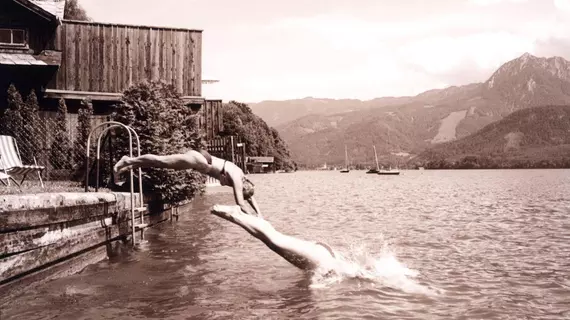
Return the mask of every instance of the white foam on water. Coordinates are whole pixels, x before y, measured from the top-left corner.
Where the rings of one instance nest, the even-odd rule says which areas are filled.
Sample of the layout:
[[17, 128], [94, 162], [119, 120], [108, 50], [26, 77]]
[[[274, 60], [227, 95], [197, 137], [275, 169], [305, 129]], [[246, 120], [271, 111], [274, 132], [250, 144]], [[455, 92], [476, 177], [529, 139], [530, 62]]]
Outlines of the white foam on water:
[[370, 282], [374, 285], [385, 286], [405, 292], [432, 296], [441, 293], [439, 289], [430, 288], [421, 284], [416, 281], [419, 272], [408, 267], [397, 259], [396, 255], [388, 243], [384, 243], [380, 251], [376, 253], [371, 251], [364, 243], [350, 245], [347, 250], [339, 252], [334, 250], [339, 262], [337, 270], [331, 274], [326, 272], [329, 270], [317, 270], [312, 277], [312, 281], [311, 288], [327, 288], [333, 285], [349, 279], [361, 280]]
[[81, 295], [92, 295], [96, 294], [96, 292], [95, 288], [91, 287], [83, 287], [71, 285], [69, 285], [64, 288], [64, 295], [70, 296]]

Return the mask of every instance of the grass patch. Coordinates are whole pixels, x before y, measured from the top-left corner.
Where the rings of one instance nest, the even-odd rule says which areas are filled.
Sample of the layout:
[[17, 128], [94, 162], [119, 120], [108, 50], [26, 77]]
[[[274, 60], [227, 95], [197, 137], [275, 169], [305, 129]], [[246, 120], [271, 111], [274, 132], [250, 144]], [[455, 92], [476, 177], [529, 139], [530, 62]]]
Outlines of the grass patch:
[[[44, 181], [44, 188], [41, 187], [39, 181], [35, 180], [28, 181], [24, 181], [20, 188], [19, 188], [12, 183], [9, 187], [4, 185], [0, 184], [0, 195], [19, 194], [53, 193], [70, 192], [84, 192], [84, 187], [81, 186], [81, 183], [72, 181]], [[111, 190], [106, 188], [99, 188], [99, 192], [111, 192]], [[90, 191], [94, 191], [94, 188], [90, 188]]]

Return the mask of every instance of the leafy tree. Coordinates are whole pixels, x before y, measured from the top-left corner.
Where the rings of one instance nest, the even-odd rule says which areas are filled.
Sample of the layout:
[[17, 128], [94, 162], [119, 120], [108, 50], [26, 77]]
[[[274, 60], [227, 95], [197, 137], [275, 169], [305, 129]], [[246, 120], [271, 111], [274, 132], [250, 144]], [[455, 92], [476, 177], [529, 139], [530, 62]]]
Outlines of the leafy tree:
[[56, 118], [54, 132], [54, 139], [51, 146], [50, 155], [50, 162], [55, 169], [71, 169], [71, 162], [69, 158], [70, 150], [70, 141], [67, 129], [68, 122], [67, 119], [67, 108], [64, 98], [60, 99]]
[[32, 89], [21, 109], [21, 114], [23, 123], [20, 141], [18, 141], [20, 154], [24, 163], [34, 163], [34, 158], [41, 158], [43, 148], [41, 144], [41, 140], [44, 133], [40, 123], [39, 112], [39, 104], [34, 90]]
[[64, 19], [72, 20], [85, 21], [91, 21], [91, 20], [86, 13], [86, 11], [79, 5], [78, 0], [67, 0], [64, 10]]
[[22, 129], [23, 125], [23, 121], [21, 111], [23, 104], [23, 100], [20, 94], [12, 83], [7, 91], [8, 95], [7, 102], [8, 100], [8, 107], [3, 116], [1, 126], [3, 134], [9, 135], [13, 137], [18, 141], [20, 140], [20, 136]]
[[224, 131], [222, 135], [230, 136], [232, 135], [241, 137], [245, 143], [246, 153], [251, 156], [273, 156], [276, 169], [293, 170], [297, 167], [291, 159], [287, 145], [281, 138], [278, 132], [274, 128], [270, 128], [264, 120], [254, 114], [247, 104], [233, 101], [223, 106]]
[[[139, 83], [124, 91], [121, 103], [116, 106], [116, 110], [113, 115], [113, 120], [130, 126], [139, 134], [141, 146], [141, 154], [151, 154], [164, 155], [184, 152], [190, 149], [199, 149], [205, 146], [200, 134], [197, 115], [193, 115], [191, 110], [186, 106], [173, 86], [160, 82]], [[203, 175], [193, 170], [177, 171], [159, 168], [143, 169], [143, 191], [158, 195], [164, 203], [175, 204], [191, 199], [197, 194], [203, 192], [205, 179]], [[128, 134], [116, 134], [116, 140], [113, 148], [116, 152], [118, 158], [128, 154]], [[136, 144], [133, 137], [133, 154], [136, 150]]]

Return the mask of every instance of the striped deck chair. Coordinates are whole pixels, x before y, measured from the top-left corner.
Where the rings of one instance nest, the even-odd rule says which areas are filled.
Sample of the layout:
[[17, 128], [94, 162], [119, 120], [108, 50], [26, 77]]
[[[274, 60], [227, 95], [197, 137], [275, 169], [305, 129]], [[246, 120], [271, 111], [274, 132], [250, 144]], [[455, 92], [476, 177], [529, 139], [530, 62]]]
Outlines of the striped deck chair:
[[4, 163], [3, 162], [1, 155], [0, 158], [0, 183], [1, 183], [5, 186], [10, 186], [10, 181], [12, 181], [15, 185], [19, 187], [19, 185], [17, 181], [6, 172]]
[[28, 174], [33, 172], [37, 172], [40, 183], [43, 188], [44, 186], [41, 176], [41, 172], [46, 168], [43, 166], [38, 166], [34, 157], [35, 165], [23, 165], [20, 156], [16, 141], [12, 136], [0, 135], [0, 158], [3, 160], [0, 162], [1, 170], [10, 177], [17, 176], [23, 177], [19, 184], [23, 183]]

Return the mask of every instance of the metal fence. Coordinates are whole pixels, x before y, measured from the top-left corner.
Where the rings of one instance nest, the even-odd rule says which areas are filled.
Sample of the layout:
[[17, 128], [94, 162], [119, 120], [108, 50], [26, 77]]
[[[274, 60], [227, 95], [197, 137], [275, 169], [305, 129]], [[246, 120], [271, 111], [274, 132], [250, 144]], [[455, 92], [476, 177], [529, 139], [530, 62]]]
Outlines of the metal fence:
[[[58, 133], [57, 112], [40, 111], [39, 120], [32, 126], [21, 126], [17, 128], [6, 128], [7, 124], [0, 120], [0, 134], [11, 134], [16, 140], [20, 156], [24, 165], [36, 164], [46, 167], [42, 175], [45, 180], [73, 180], [82, 181], [85, 170], [86, 142], [78, 132], [78, 114], [68, 114], [66, 123], [65, 134]], [[240, 137], [229, 136], [227, 137], [219, 137], [207, 140], [207, 150], [214, 156], [231, 161], [246, 171], [245, 145]], [[118, 160], [118, 155], [113, 155], [111, 141], [103, 140], [101, 148], [103, 153], [101, 166], [110, 169], [111, 160]], [[91, 118], [91, 129], [108, 120], [108, 116], [94, 114]], [[91, 155], [95, 155], [96, 139], [91, 140]], [[28, 179], [37, 179], [37, 175], [30, 175]], [[108, 159], [110, 154], [116, 159]], [[89, 163], [94, 164], [93, 159]]]
[[[49, 180], [76, 180], [80, 179], [78, 176], [85, 168], [86, 145], [87, 141], [83, 141], [77, 131], [78, 118], [77, 114], [67, 114], [67, 126], [64, 131], [58, 129], [58, 122], [56, 119], [56, 112], [52, 112], [40, 111], [39, 118], [33, 125], [24, 124], [20, 126], [13, 126], [3, 121], [0, 124], [0, 134], [10, 135], [15, 138], [20, 157], [24, 165], [28, 165], [37, 164], [45, 167], [43, 177]], [[95, 115], [91, 117], [91, 128], [108, 120], [107, 116]], [[37, 179], [36, 175], [30, 175], [28, 179]], [[92, 148], [96, 145], [92, 143]]]

